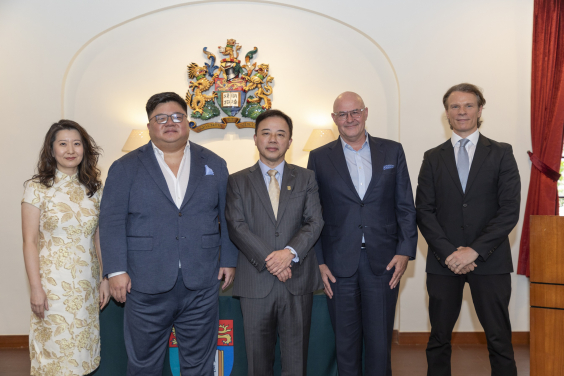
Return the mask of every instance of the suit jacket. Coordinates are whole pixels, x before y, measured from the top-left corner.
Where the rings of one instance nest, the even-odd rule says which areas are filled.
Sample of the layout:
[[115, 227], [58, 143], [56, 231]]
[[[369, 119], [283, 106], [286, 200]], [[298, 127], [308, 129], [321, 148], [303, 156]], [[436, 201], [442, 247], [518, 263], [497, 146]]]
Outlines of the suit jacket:
[[417, 240], [416, 216], [413, 201], [413, 195], [404, 153], [401, 144], [390, 140], [368, 136], [372, 162], [372, 178], [367, 188], [364, 198], [361, 200], [353, 184], [346, 162], [340, 138], [311, 152], [309, 157], [308, 168], [314, 171], [318, 183], [325, 224], [321, 237], [315, 248], [319, 264], [326, 264], [334, 275], [340, 277], [350, 277], [357, 271], [359, 261], [363, 233], [365, 238], [366, 249], [371, 269], [375, 275], [381, 275], [386, 271], [386, 267], [395, 255], [405, 255], [415, 259]]
[[286, 287], [292, 295], [302, 295], [310, 293], [323, 287], [315, 253], [310, 251], [317, 240], [323, 226], [323, 222], [316, 181], [312, 172], [294, 165], [285, 163], [282, 180], [277, 218], [275, 217], [261, 169], [258, 164], [231, 175], [228, 180], [226, 216], [230, 237], [240, 251], [237, 267], [237, 276], [234, 283], [233, 295], [251, 298], [264, 298], [270, 292], [277, 277], [272, 275], [266, 268], [265, 258], [272, 252], [290, 246], [296, 251], [300, 261], [292, 266], [292, 277], [284, 283]]
[[416, 198], [417, 220], [420, 230], [429, 245], [426, 269], [427, 273], [448, 275], [455, 275], [445, 265], [445, 259], [460, 246], [469, 246], [479, 253], [474, 274], [496, 274], [509, 273], [513, 271], [511, 252], [508, 236], [519, 220], [521, 184], [517, 165], [510, 145], [494, 141], [480, 134], [470, 169], [465, 193], [463, 192], [457, 170], [453, 147], [450, 139], [425, 153], [419, 176]]
[[[154, 294], [170, 290], [176, 284], [180, 259], [183, 279], [187, 288], [194, 290], [210, 287], [217, 283], [218, 267], [235, 267], [238, 252], [229, 239], [226, 225], [219, 227], [219, 222], [225, 223], [224, 214], [226, 187], [228, 175], [225, 161], [212, 152], [194, 143], [190, 143], [191, 160], [188, 186], [180, 210], [175, 204], [153, 151], [152, 142], [145, 145], [127, 154], [113, 163], [109, 171], [101, 204], [100, 223], [100, 235], [104, 275], [125, 270], [131, 278], [132, 288], [143, 293]], [[213, 175], [206, 175], [206, 165], [213, 171]]]

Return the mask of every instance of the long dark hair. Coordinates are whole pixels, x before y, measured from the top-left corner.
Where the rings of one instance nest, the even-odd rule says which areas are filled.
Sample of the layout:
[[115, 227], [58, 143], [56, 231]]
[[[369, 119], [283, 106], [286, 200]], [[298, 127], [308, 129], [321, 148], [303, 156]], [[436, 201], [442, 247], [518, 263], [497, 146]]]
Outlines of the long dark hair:
[[57, 163], [54, 155], [53, 146], [58, 132], [62, 130], [75, 130], [80, 134], [84, 152], [82, 160], [78, 167], [78, 179], [81, 184], [85, 186], [88, 192], [88, 197], [92, 197], [101, 187], [101, 172], [97, 167], [97, 163], [102, 150], [95, 142], [92, 137], [88, 134], [84, 128], [74, 121], [62, 119], [51, 126], [47, 133], [41, 150], [39, 156], [39, 160], [37, 166], [37, 173], [29, 180], [34, 180], [39, 182], [46, 187], [52, 187], [56, 173]]

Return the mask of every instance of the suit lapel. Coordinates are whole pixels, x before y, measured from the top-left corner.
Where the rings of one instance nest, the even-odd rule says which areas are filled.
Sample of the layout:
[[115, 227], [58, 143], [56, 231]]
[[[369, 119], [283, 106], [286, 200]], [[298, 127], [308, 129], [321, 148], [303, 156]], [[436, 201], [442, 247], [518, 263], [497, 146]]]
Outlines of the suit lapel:
[[282, 184], [280, 188], [279, 206], [278, 208], [277, 221], [279, 222], [283, 215], [289, 200], [291, 193], [295, 187], [296, 173], [295, 167], [291, 165], [286, 162], [284, 165], [284, 170]]
[[441, 150], [441, 157], [449, 173], [461, 195], [464, 195], [461, 184], [456, 165], [456, 162], [454, 154], [454, 149], [452, 145], [450, 138], [442, 145]]
[[383, 171], [385, 160], [385, 152], [380, 142], [376, 139], [368, 135], [369, 139], [370, 149], [372, 168], [372, 175], [371, 180], [367, 188], [365, 193], [364, 200], [366, 200], [373, 188], [379, 180]]
[[468, 192], [476, 178], [479, 170], [481, 166], [485, 160], [490, 151], [490, 146], [491, 144], [487, 138], [480, 134], [478, 142], [476, 146], [476, 150], [470, 168], [469, 175], [466, 188], [466, 192]]
[[203, 177], [205, 174], [205, 164], [206, 158], [204, 154], [204, 150], [198, 145], [190, 142], [190, 172], [188, 184], [186, 192], [182, 203], [181, 208], [187, 203], [196, 190]]
[[169, 189], [164, 176], [156, 158], [154, 154], [152, 141], [147, 144], [138, 150], [141, 152], [138, 155], [138, 157], [148, 172], [151, 177], [155, 182], [165, 196], [175, 205], [176, 205], [174, 201], [171, 196]]
[[344, 182], [347, 186], [354, 194], [360, 202], [360, 198], [355, 188], [351, 178], [350, 173], [347, 166], [341, 141], [340, 136], [330, 147], [330, 151], [329, 156], [332, 163]]
[[276, 221], [267, 188], [260, 168], [258, 162], [250, 168], [248, 176], [255, 190], [257, 195], [265, 208], [267, 213], [272, 222], [276, 225]]

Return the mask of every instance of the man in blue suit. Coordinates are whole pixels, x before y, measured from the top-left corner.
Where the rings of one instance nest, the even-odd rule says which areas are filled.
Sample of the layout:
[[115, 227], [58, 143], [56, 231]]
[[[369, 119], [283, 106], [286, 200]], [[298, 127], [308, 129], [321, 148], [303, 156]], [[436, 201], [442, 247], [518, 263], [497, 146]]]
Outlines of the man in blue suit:
[[225, 161], [207, 149], [188, 141], [189, 133], [186, 102], [177, 94], [168, 92], [154, 95], [147, 101], [148, 126], [151, 142], [115, 161], [110, 168], [101, 205], [100, 234], [104, 263], [104, 275], [109, 277], [111, 294], [119, 302], [125, 302], [124, 332], [128, 361], [128, 375], [161, 375], [168, 341], [172, 326], [176, 328], [182, 376], [213, 375], [213, 364], [217, 340], [219, 314], [218, 299], [218, 284], [225, 278], [224, 289], [233, 281], [238, 252], [229, 239], [224, 213], [228, 173]]
[[320, 238], [315, 247], [328, 304], [331, 321], [335, 332], [338, 371], [340, 376], [362, 375], [362, 360], [363, 342], [365, 347], [365, 375], [391, 375], [391, 340], [400, 279], [405, 271], [409, 259], [415, 258], [417, 239], [416, 217], [411, 186], [404, 153], [401, 145], [396, 142], [370, 136], [365, 129], [368, 110], [359, 94], [345, 92], [337, 97], [334, 103], [332, 116], [340, 134], [339, 139], [311, 152], [308, 166], [316, 175], [325, 224]]

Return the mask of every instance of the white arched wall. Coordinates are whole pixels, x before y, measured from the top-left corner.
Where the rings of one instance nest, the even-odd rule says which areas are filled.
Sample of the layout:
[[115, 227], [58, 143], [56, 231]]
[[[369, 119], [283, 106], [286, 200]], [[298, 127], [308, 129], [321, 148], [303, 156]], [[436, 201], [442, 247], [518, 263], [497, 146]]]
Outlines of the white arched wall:
[[[184, 96], [188, 88], [187, 65], [194, 62], [202, 66], [208, 61], [202, 51], [203, 47], [215, 54], [218, 60], [224, 57], [218, 51], [217, 46], [224, 46], [227, 38], [234, 38], [242, 47], [239, 58], [244, 62], [244, 55], [255, 47], [259, 49], [253, 61], [270, 64], [270, 73], [274, 78], [273, 107], [287, 112], [294, 120], [294, 142], [287, 155], [288, 161], [305, 167], [308, 155], [302, 149], [312, 130], [317, 127], [334, 128], [330, 115], [334, 98], [343, 91], [354, 90], [363, 96], [370, 109], [369, 132], [374, 135], [397, 140], [399, 136], [399, 96], [396, 76], [388, 58], [379, 46], [356, 29], [319, 14], [292, 7], [264, 2], [249, 2], [251, 8], [224, 2], [198, 2], [152, 12], [109, 29], [92, 40], [76, 55], [68, 69], [63, 92], [63, 117], [74, 119], [89, 129], [95, 129], [94, 137], [106, 149], [100, 164], [105, 171], [113, 161], [123, 155], [121, 148], [131, 129], [145, 127], [147, 117], [144, 108], [146, 101], [152, 94], [165, 91], [174, 91]], [[199, 133], [192, 132], [190, 138], [217, 153], [227, 161], [231, 173], [255, 163], [258, 155], [252, 139], [253, 129], [238, 129], [230, 123], [225, 130], [212, 129]], [[229, 14], [230, 19], [254, 19], [245, 27], [214, 27], [205, 15], [220, 14]], [[261, 25], [265, 27], [264, 32], [256, 32]], [[208, 121], [220, 121], [218, 117]]]

